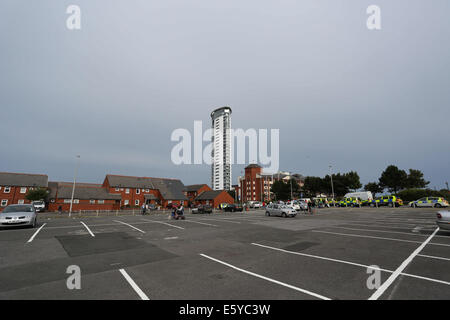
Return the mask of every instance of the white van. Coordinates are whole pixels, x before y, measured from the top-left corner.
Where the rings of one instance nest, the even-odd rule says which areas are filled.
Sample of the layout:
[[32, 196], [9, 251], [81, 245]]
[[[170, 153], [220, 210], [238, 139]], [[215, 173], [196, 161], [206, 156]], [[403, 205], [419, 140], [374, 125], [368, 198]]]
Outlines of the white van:
[[345, 194], [344, 198], [360, 198], [360, 200], [365, 201], [365, 200], [369, 200], [369, 201], [373, 200], [373, 196], [371, 192], [369, 191], [365, 191], [363, 192], [357, 192], [349, 193]]

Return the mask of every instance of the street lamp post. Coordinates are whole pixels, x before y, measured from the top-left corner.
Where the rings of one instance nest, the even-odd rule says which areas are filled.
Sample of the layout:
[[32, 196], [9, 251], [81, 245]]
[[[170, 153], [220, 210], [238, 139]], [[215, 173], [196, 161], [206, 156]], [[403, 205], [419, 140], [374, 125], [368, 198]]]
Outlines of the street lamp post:
[[331, 183], [332, 193], [333, 205], [335, 204], [334, 197], [334, 188], [332, 176], [332, 167], [333, 166], [329, 165], [330, 173]]
[[74, 175], [73, 185], [71, 199], [69, 213], [69, 217], [71, 216], [73, 205], [74, 195], [76, 182], [76, 178], [79, 164], [80, 155], [77, 155], [76, 158], [77, 158], [76, 163]]

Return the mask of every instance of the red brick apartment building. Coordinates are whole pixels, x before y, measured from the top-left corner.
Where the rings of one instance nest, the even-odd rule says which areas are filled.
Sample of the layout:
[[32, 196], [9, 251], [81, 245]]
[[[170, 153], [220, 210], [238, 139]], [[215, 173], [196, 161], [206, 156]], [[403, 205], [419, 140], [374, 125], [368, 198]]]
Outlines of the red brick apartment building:
[[[121, 198], [119, 194], [110, 194], [107, 189], [98, 184], [80, 183], [76, 183], [75, 187], [72, 211], [77, 211], [116, 210], [120, 209], [120, 204]], [[50, 191], [48, 209], [50, 211], [56, 211], [61, 207], [62, 211], [69, 211], [73, 187], [73, 183], [63, 182], [48, 182]]]
[[39, 188], [48, 188], [48, 176], [39, 174], [32, 174], [14, 173], [0, 172], [0, 212], [7, 206], [11, 204], [26, 204], [31, 202], [25, 199], [27, 193], [30, 189]]
[[223, 190], [209, 190], [211, 191], [206, 191], [197, 196], [194, 201], [196, 205], [202, 204], [206, 204], [210, 205], [215, 208], [216, 208], [222, 203], [226, 203], [230, 204], [234, 203], [234, 200], [227, 191]]
[[120, 207], [131, 207], [140, 206], [145, 203], [150, 204], [156, 204], [163, 207], [167, 207], [170, 204], [184, 204], [188, 199], [183, 192], [185, 187], [181, 181], [176, 179], [141, 177], [114, 175], [107, 175], [102, 186], [107, 189], [110, 194], [119, 194], [121, 197]]
[[193, 203], [196, 197], [203, 192], [213, 190], [206, 184], [194, 184], [196, 185], [191, 185], [185, 186], [184, 192], [185, 196], [187, 196], [189, 203], [189, 204]]
[[239, 200], [243, 202], [253, 201], [268, 202], [272, 201], [271, 188], [274, 181], [281, 180], [288, 181], [293, 178], [301, 188], [303, 185], [303, 177], [299, 174], [290, 174], [286, 172], [281, 172], [274, 174], [267, 174], [262, 172], [262, 167], [256, 164], [250, 164], [245, 169], [245, 173], [243, 177], [239, 177], [239, 184], [235, 189]]

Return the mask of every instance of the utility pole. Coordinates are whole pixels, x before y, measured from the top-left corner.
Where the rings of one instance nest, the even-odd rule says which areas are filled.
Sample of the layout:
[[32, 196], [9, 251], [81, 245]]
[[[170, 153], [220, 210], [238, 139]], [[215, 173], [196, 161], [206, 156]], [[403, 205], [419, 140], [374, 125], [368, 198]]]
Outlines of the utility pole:
[[290, 186], [291, 200], [290, 198], [291, 202], [293, 200], [293, 196], [292, 183], [292, 177], [290, 180]]
[[79, 164], [80, 155], [77, 155], [76, 158], [77, 158], [75, 168], [73, 184], [71, 199], [70, 205], [69, 216], [70, 217], [72, 212], [74, 196], [76, 182], [76, 178]]
[[334, 203], [334, 188], [332, 176], [332, 165], [329, 165], [330, 172], [331, 184], [332, 191], [332, 195], [333, 205]]
[[448, 192], [449, 190], [449, 186], [448, 182], [445, 182], [445, 183], [447, 187]]

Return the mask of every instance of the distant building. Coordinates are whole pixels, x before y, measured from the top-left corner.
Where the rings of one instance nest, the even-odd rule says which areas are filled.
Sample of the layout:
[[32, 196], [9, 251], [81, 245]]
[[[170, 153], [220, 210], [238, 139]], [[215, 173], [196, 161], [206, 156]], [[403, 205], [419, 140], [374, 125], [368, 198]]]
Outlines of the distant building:
[[143, 204], [157, 204], [163, 207], [167, 207], [170, 204], [184, 204], [188, 199], [183, 192], [184, 188], [184, 184], [180, 180], [176, 179], [142, 177], [114, 175], [107, 175], [103, 183], [103, 187], [107, 188], [110, 193], [121, 195], [121, 207], [137, 207]]
[[211, 189], [207, 184], [198, 184], [194, 185], [189, 185], [185, 186], [184, 191], [185, 196], [187, 197], [189, 202], [192, 203], [197, 196], [203, 192], [208, 191], [212, 190]]
[[7, 206], [11, 204], [27, 204], [32, 203], [26, 199], [26, 195], [30, 189], [39, 188], [48, 188], [48, 176], [39, 174], [30, 174], [16, 173], [0, 172], [0, 212]]
[[269, 202], [273, 200], [273, 195], [271, 192], [271, 188], [274, 182], [278, 180], [282, 180], [286, 182], [294, 179], [301, 188], [304, 184], [304, 179], [302, 175], [298, 174], [292, 174], [288, 172], [282, 172], [282, 171], [272, 174], [265, 173], [262, 171], [262, 167], [256, 164], [250, 164], [245, 169], [245, 175], [238, 178], [238, 187], [235, 188], [239, 202], [257, 201], [264, 202]]
[[[106, 210], [111, 211], [120, 209], [121, 195], [109, 193], [107, 189], [100, 184], [76, 183], [74, 193], [72, 211], [87, 211]], [[49, 182], [49, 191], [50, 189], [48, 209], [50, 211], [58, 211], [59, 208], [65, 212], [69, 211], [72, 197], [73, 183], [69, 182]]]
[[211, 176], [212, 190], [230, 190], [231, 188], [232, 173], [231, 168], [231, 145], [232, 141], [231, 132], [231, 115], [232, 111], [230, 107], [222, 107], [215, 110], [211, 113], [213, 134], [212, 141], [212, 159]]
[[212, 190], [210, 191], [205, 191], [195, 198], [195, 204], [205, 204], [210, 205], [214, 208], [218, 208], [221, 203], [226, 203], [230, 204], [234, 203], [234, 201], [233, 197], [229, 195], [229, 193], [225, 190]]

